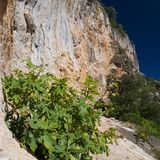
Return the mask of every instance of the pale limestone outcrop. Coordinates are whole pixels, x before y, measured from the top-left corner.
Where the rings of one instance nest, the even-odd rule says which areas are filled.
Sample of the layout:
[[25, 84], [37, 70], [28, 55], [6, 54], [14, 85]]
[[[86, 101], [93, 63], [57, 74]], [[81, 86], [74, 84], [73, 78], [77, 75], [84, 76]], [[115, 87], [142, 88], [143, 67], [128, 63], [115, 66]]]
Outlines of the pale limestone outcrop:
[[125, 35], [127, 36], [122, 36], [121, 34], [117, 32], [113, 32], [114, 40], [117, 41], [120, 46], [121, 47], [123, 48], [128, 56], [131, 60], [133, 64], [133, 69], [134, 71], [138, 71], [139, 73], [139, 65], [137, 56], [134, 43], [131, 41], [130, 40], [127, 34]]
[[88, 0], [44, 0], [33, 0], [27, 1], [23, 0], [19, 1], [8, 1], [8, 6], [11, 5], [13, 9], [7, 13], [10, 17], [9, 13], [12, 15], [11, 18], [4, 16], [4, 25], [9, 21], [11, 23], [5, 28], [8, 28], [7, 33], [11, 33], [10, 40], [7, 40], [8, 46], [3, 42], [0, 46], [0, 50], [4, 53], [1, 57], [1, 65], [3, 68], [4, 73], [6, 73], [10, 70], [16, 67], [23, 68], [23, 62], [21, 61], [28, 57], [32, 58], [32, 61], [37, 64], [41, 64], [43, 58], [43, 64], [48, 64], [47, 70], [52, 73], [58, 76], [65, 76], [69, 77], [71, 81], [78, 85], [80, 81], [84, 79], [87, 74], [91, 74], [95, 78], [99, 80], [101, 85], [105, 85], [106, 77], [110, 72], [112, 65], [110, 65], [110, 61], [114, 54], [114, 50], [112, 47], [113, 42], [118, 42], [121, 47], [125, 49], [127, 54], [133, 62], [136, 69], [138, 69], [135, 63], [135, 50], [130, 41], [127, 35], [124, 38], [112, 30], [107, 14], [103, 10], [101, 6], [98, 2], [92, 2]]
[[[108, 119], [108, 118], [103, 117], [102, 116], [101, 121], [99, 128], [98, 126], [99, 130], [104, 131], [108, 130], [108, 128], [116, 128], [117, 130], [117, 134], [119, 138], [115, 139], [117, 140], [112, 143], [114, 144], [109, 145], [110, 153], [108, 157], [104, 154], [99, 155], [95, 155], [93, 156], [93, 160], [157, 160], [146, 152], [149, 152], [150, 150], [150, 154], [154, 155], [154, 153], [152, 153], [152, 148], [148, 143], [144, 142], [140, 144], [141, 143], [138, 143], [135, 134], [136, 136], [136, 131], [134, 128], [130, 128], [130, 126], [127, 126], [127, 124], [121, 122], [113, 118]], [[141, 145], [143, 144], [144, 146]]]
[[1, 111], [0, 114], [0, 160], [36, 160], [36, 158], [29, 154], [26, 150], [21, 148], [19, 143], [14, 139], [12, 134], [9, 130], [5, 124], [4, 119], [4, 115]]

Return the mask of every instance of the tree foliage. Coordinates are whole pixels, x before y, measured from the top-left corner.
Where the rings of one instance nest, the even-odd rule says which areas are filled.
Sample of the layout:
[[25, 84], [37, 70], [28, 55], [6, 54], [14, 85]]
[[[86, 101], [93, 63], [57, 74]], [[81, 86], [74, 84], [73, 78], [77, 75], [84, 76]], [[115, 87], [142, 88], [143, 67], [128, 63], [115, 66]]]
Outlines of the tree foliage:
[[118, 91], [118, 96], [112, 97], [114, 96], [110, 96], [110, 97], [113, 102], [119, 106], [117, 109], [118, 111], [117, 117], [122, 117], [122, 115], [127, 113], [132, 112], [140, 113], [144, 118], [157, 121], [158, 122], [160, 122], [159, 120], [160, 120], [159, 116], [160, 114], [160, 104], [159, 100], [155, 98], [157, 90], [156, 87], [156, 83], [152, 79], [146, 78], [140, 75], [123, 75], [118, 84], [118, 88], [117, 93]]
[[[110, 93], [109, 97], [111, 101], [111, 102], [108, 107], [110, 107], [110, 116], [113, 116], [121, 120], [129, 121], [138, 125], [139, 125], [140, 133], [147, 133], [143, 135], [152, 135], [159, 136], [160, 138], [160, 127], [158, 127], [160, 123], [160, 90], [159, 86], [160, 82], [154, 80], [143, 76], [138, 74], [134, 75], [129, 75], [127, 74], [122, 76], [119, 80], [115, 79], [107, 86], [113, 86], [111, 87], [110, 88]], [[115, 84], [117, 85], [112, 85]]]
[[108, 144], [111, 143], [114, 135], [114, 130], [110, 129], [108, 132], [100, 133], [96, 126], [100, 120], [101, 111], [95, 110], [93, 107], [95, 103], [95, 95], [98, 93], [96, 87], [97, 83], [90, 77], [87, 78], [83, 85], [83, 89], [80, 91], [75, 90], [67, 85], [67, 78], [59, 79], [48, 73], [43, 73], [43, 67], [37, 67], [28, 60], [27, 65], [30, 72], [25, 73], [20, 70], [16, 70], [14, 74], [6, 77], [3, 80], [3, 87], [7, 105], [10, 106], [7, 112], [6, 121], [9, 127], [12, 131], [17, 139], [20, 141], [22, 146], [26, 148], [35, 155], [38, 159], [51, 160], [88, 160], [92, 159], [89, 153], [95, 154], [99, 154], [105, 151], [108, 155]]

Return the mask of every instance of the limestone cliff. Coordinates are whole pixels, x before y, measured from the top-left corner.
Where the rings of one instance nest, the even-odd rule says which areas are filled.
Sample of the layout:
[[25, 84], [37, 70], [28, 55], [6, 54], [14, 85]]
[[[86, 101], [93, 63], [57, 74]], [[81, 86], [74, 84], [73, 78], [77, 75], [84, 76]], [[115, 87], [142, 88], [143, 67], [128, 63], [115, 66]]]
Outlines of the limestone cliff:
[[123, 48], [133, 64], [133, 69], [139, 70], [136, 62], [135, 55], [136, 55], [134, 46], [131, 43], [127, 35], [123, 36], [114, 31], [110, 24], [108, 17], [104, 10], [101, 6], [99, 2], [88, 0], [44, 0], [15, 0], [17, 1], [9, 0], [0, 0], [0, 3], [3, 8], [1, 12], [0, 41], [0, 48], [1, 70], [0, 72], [6, 74], [15, 67], [23, 67], [22, 61], [28, 57], [30, 57], [34, 63], [41, 64], [43, 58], [43, 64], [48, 64], [47, 70], [58, 76], [66, 76], [70, 78], [70, 80], [77, 83], [83, 79], [88, 73], [100, 81], [101, 85], [105, 85], [106, 77], [114, 67], [114, 65], [110, 64], [111, 60], [115, 53], [115, 49], [113, 46], [119, 46]]
[[[127, 35], [123, 36], [112, 28], [107, 14], [99, 2], [95, 0], [0, 0], [0, 75], [3, 76], [10, 73], [13, 69], [18, 67], [24, 69], [25, 67], [23, 59], [31, 58], [33, 62], [38, 65], [41, 64], [47, 64], [46, 70], [58, 76], [62, 77], [67, 76], [72, 84], [79, 87], [80, 82], [89, 74], [99, 81], [101, 86], [102, 92], [105, 85], [107, 76], [114, 70], [117, 75], [121, 75], [124, 71], [122, 67], [112, 62], [113, 57], [117, 54], [119, 48], [123, 49], [124, 52], [132, 63], [132, 68], [130, 72], [139, 71], [134, 44], [132, 44]], [[3, 96], [0, 100], [0, 108], [2, 108]], [[0, 91], [0, 95], [2, 95], [2, 91]]]

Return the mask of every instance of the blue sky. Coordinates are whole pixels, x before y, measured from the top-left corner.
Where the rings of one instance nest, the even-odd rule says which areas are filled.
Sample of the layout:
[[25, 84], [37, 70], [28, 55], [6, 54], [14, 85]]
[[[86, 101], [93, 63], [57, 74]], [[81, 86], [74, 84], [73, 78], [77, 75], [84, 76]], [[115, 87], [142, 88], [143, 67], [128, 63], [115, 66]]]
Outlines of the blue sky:
[[140, 71], [144, 73], [146, 76], [151, 77], [156, 79], [160, 79], [160, 8], [160, 0], [151, 0], [153, 1], [147, 0], [102, 0], [103, 4], [104, 3], [108, 6], [114, 6], [116, 9], [118, 13], [118, 22], [122, 24], [129, 35], [130, 39], [135, 43], [136, 47], [137, 54], [140, 66]]

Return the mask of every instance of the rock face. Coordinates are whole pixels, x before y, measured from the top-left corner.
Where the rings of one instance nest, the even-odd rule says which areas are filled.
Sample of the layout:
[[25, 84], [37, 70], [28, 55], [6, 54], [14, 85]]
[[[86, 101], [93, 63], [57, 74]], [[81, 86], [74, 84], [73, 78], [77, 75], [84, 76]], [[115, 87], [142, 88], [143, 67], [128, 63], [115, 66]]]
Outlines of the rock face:
[[[120, 75], [123, 73], [123, 69], [112, 64], [111, 61], [117, 51], [117, 47], [121, 47], [132, 62], [132, 72], [139, 71], [135, 49], [127, 35], [122, 36], [111, 27], [108, 16], [98, 1], [94, 0], [0, 0], [0, 77], [9, 74], [15, 68], [19, 68], [24, 69], [25, 67], [23, 59], [31, 58], [33, 62], [38, 65], [43, 64], [43, 65], [47, 64], [46, 70], [60, 77], [67, 76], [71, 84], [80, 87], [80, 83], [88, 74], [99, 80], [102, 92], [106, 82], [106, 77], [114, 70], [116, 70], [116, 74]], [[0, 109], [4, 110], [2, 90], [0, 88]], [[8, 133], [8, 131], [0, 117], [0, 123], [2, 122], [0, 126], [0, 132], [3, 130]], [[16, 152], [13, 147], [11, 151], [12, 153]], [[3, 145], [0, 141], [0, 147]], [[14, 159], [11, 155], [9, 158]], [[1, 137], [1, 141], [5, 137]], [[3, 141], [6, 143], [11, 141]], [[0, 159], [2, 159], [0, 153]], [[20, 159], [22, 158], [18, 157], [16, 158]]]
[[86, 77], [87, 73], [91, 75], [98, 80], [99, 80], [101, 85], [105, 85], [106, 77], [115, 66], [110, 64], [111, 59], [115, 53], [115, 49], [113, 46], [118, 45], [123, 48], [128, 56], [132, 61], [135, 70], [138, 70], [136, 59], [135, 48], [131, 43], [127, 35], [123, 37], [112, 29], [107, 15], [102, 7], [97, 1], [85, 0], [18, 0], [14, 1], [12, 0], [0, 0], [1, 4], [8, 7], [2, 11], [0, 21], [1, 21], [0, 44], [1, 73], [9, 73], [13, 68], [18, 67], [23, 68], [23, 64], [22, 60], [24, 60], [28, 57], [30, 57], [34, 63], [39, 64], [43, 63], [48, 65], [47, 70], [52, 73], [58, 76], [65, 76], [69, 77], [71, 81], [77, 84]]
[[[136, 131], [133, 129], [127, 126], [126, 124], [112, 118], [108, 119], [104, 117], [101, 118], [101, 123], [99, 127], [99, 130], [104, 131], [108, 130], [108, 128], [112, 127], [117, 129], [119, 139], [118, 137], [115, 142], [111, 145], [109, 146], [110, 152], [109, 158], [108, 156], [107, 158], [105, 154], [97, 155], [94, 156], [93, 160], [157, 160], [151, 156], [151, 155], [155, 156], [153, 152], [152, 151], [152, 145], [151, 147], [148, 143], [144, 142], [143, 147], [142, 144], [138, 144], [135, 135], [136, 135]], [[150, 151], [150, 155], [148, 154]]]
[[36, 158], [35, 158], [31, 155], [24, 149], [22, 149], [18, 143], [15, 139], [14, 140], [11, 132], [10, 132], [5, 124], [4, 119], [4, 114], [0, 112], [0, 160], [36, 160]]

